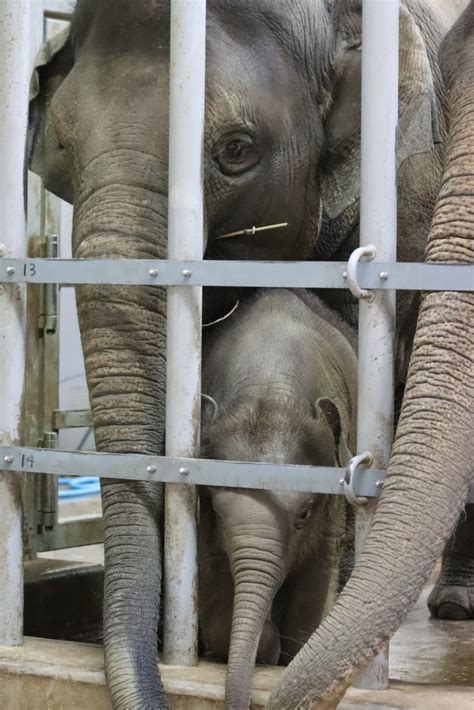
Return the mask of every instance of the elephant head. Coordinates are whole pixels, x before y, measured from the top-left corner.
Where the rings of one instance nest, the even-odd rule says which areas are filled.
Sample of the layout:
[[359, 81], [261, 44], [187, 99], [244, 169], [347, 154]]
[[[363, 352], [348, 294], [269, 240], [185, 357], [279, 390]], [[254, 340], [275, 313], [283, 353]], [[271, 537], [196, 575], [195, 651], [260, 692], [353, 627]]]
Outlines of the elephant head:
[[[226, 709], [241, 710], [249, 708], [255, 659], [264, 664], [277, 664], [281, 658], [282, 646], [289, 647], [280, 636], [278, 616], [289, 612], [286, 607], [273, 606], [278, 593], [290, 575], [297, 575], [305, 565], [310, 565], [312, 577], [307, 590], [300, 589], [299, 603], [308, 600], [307, 628], [294, 628], [294, 635], [306, 640], [334, 601], [338, 579], [337, 562], [342, 551], [344, 523], [344, 501], [331, 496], [305, 493], [224, 488], [208, 488], [200, 514], [211, 518], [212, 532], [206, 535], [218, 539], [227, 557], [233, 584], [233, 605], [229, 647], [222, 650], [222, 658], [228, 657], [226, 685]], [[206, 455], [225, 460], [268, 461], [317, 465], [339, 465], [347, 459], [347, 427], [336, 404], [331, 399], [323, 398], [312, 406], [311, 402], [291, 403], [276, 392], [273, 398], [242, 402], [242, 406], [227, 408], [206, 434]], [[208, 592], [211, 598], [202, 600], [203, 607], [212, 606], [216, 592], [207, 588], [204, 580], [203, 593]], [[215, 626], [226, 624], [225, 619], [219, 619]], [[203, 520], [203, 526], [209, 526], [209, 520]]]
[[[331, 258], [357, 226], [359, 136], [360, 2], [309, 0], [293, 3], [281, 0], [208, 0], [206, 119], [204, 158], [207, 257], [287, 260], [308, 257], [319, 232], [322, 200], [326, 216], [316, 257]], [[29, 139], [30, 166], [43, 177], [46, 187], [74, 204], [73, 253], [78, 258], [166, 258], [167, 247], [167, 176], [169, 52], [169, 0], [78, 0], [70, 30], [51, 42], [42, 53], [32, 86]], [[165, 290], [155, 287], [83, 286], [77, 289], [78, 311], [97, 446], [101, 451], [159, 453], [163, 449], [165, 409]], [[152, 707], [165, 702], [157, 668], [156, 640], [161, 577], [160, 566], [162, 492], [158, 485], [110, 482], [102, 483], [106, 554], [104, 628], [106, 672], [115, 708]], [[404, 69], [401, 90], [400, 166], [408, 165], [403, 218], [411, 227], [410, 216], [415, 212], [419, 238], [410, 253], [418, 253], [432, 202], [432, 182], [426, 178], [437, 173], [433, 147], [443, 126], [435, 91], [436, 75], [415, 19], [405, 10], [402, 39]], [[242, 227], [288, 221], [289, 228], [251, 238], [216, 240], [217, 236]], [[412, 162], [422, 156], [424, 172], [416, 171]], [[429, 27], [428, 38], [437, 36]]]
[[[474, 418], [474, 294], [447, 292], [426, 295], [421, 306], [405, 397], [386, 482], [368, 540], [353, 574], [331, 613], [288, 668], [269, 701], [269, 708], [312, 707], [331, 708], [336, 706], [357, 669], [369, 659], [397, 628], [419, 594], [456, 523], [465, 500], [473, 469], [474, 450], [472, 433]], [[449, 98], [450, 127], [442, 181], [426, 253], [427, 262], [474, 263], [474, 4], [472, 0], [441, 45], [440, 61]]]
[[[258, 292], [246, 300], [227, 321], [206, 332], [204, 339], [202, 381], [205, 394], [202, 412], [202, 454], [204, 458], [235, 461], [270, 462], [289, 465], [286, 476], [291, 480], [293, 465], [346, 466], [355, 437], [356, 389], [357, 364], [351, 330], [312, 293], [277, 289]], [[340, 497], [312, 493], [207, 487], [201, 495], [200, 536], [200, 634], [206, 654], [227, 661], [226, 707], [243, 710], [249, 706], [255, 659], [266, 664], [289, 661], [309, 637], [335, 599], [344, 545], [345, 501]]]

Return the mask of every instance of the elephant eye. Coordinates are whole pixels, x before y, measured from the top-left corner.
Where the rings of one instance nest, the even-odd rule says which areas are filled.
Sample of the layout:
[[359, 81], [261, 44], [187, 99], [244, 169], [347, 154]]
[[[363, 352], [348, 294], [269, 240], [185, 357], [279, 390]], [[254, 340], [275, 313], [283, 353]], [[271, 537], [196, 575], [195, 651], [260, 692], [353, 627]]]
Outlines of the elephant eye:
[[308, 522], [310, 520], [313, 506], [313, 501], [308, 502], [299, 512], [295, 522], [295, 528], [300, 529], [304, 527]]
[[236, 135], [226, 138], [225, 142], [221, 143], [218, 147], [214, 158], [221, 172], [226, 175], [234, 175], [242, 173], [256, 165], [260, 158], [260, 154], [256, 145], [250, 135]]

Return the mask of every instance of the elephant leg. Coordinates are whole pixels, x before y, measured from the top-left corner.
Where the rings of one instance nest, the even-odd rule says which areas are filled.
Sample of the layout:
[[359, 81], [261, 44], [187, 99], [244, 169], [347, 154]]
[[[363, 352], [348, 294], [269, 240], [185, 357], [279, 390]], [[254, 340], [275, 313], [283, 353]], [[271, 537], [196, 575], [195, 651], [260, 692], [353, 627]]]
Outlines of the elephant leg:
[[204, 650], [205, 658], [226, 661], [228, 656], [232, 621], [233, 591], [233, 582], [227, 557], [223, 551], [222, 554], [210, 556], [205, 559], [201, 558], [199, 588], [200, 618], [200, 635]]
[[333, 551], [326, 549], [306, 560], [299, 570], [290, 574], [280, 592], [277, 599], [278, 617], [278, 623], [280, 634], [281, 653], [279, 661], [280, 665], [288, 665], [322, 621], [323, 617], [329, 612], [335, 601], [339, 580], [339, 571], [336, 557]]
[[205, 657], [217, 660], [226, 661], [228, 656], [232, 618], [234, 587], [227, 556], [220, 541], [216, 525], [215, 517], [209, 493], [203, 489], [200, 493], [200, 508], [199, 541], [198, 551], [199, 555], [199, 623], [200, 639]]
[[470, 504], [466, 506], [465, 510], [462, 514], [454, 534], [447, 544], [443, 557], [440, 577], [429, 598], [428, 605], [432, 616], [442, 619], [459, 620], [474, 619], [474, 505]]

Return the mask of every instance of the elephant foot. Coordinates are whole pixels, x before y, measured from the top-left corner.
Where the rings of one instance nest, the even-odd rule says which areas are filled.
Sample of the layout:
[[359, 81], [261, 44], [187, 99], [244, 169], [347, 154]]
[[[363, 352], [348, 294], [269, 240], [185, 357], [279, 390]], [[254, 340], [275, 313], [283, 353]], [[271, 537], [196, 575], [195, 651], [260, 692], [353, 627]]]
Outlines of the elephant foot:
[[439, 619], [447, 620], [460, 621], [474, 619], [474, 579], [465, 585], [455, 584], [451, 584], [441, 581], [436, 584], [429, 597], [428, 602], [428, 606], [432, 616]]
[[474, 619], [474, 505], [468, 504], [461, 515], [455, 533], [448, 542], [443, 556], [440, 577], [429, 597], [428, 604], [432, 616], [439, 619], [462, 621], [463, 620]]
[[257, 655], [257, 663], [264, 665], [277, 665], [281, 650], [279, 632], [272, 620], [268, 619], [265, 622], [260, 639]]

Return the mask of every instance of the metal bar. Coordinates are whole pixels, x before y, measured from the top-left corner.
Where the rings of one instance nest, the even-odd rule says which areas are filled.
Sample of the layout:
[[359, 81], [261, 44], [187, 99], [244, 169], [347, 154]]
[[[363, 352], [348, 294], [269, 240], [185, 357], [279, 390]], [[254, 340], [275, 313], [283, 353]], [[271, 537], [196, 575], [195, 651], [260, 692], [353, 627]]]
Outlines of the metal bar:
[[[29, 29], [27, 0], [3, 0], [0, 7], [0, 143], [2, 154], [0, 173], [0, 237], [6, 243], [0, 246], [0, 254], [21, 257], [26, 256], [26, 226], [23, 165], [27, 124], [29, 65]], [[23, 565], [22, 544], [21, 477], [16, 473], [0, 472], [0, 645], [21, 645], [23, 638]], [[2, 288], [0, 295], [0, 417], [0, 440], [9, 443], [19, 440], [21, 429], [21, 410], [24, 386], [25, 356], [26, 293], [24, 288], [10, 285]]]
[[[201, 260], [203, 255], [203, 169], [205, 69], [206, 0], [172, 0], [170, 26], [170, 116], [168, 215], [168, 254], [170, 259]], [[166, 663], [178, 665], [195, 665], [197, 661], [197, 497], [195, 488], [168, 484], [165, 493], [165, 576], [164, 657]], [[168, 291], [166, 434], [166, 453], [172, 456], [199, 456], [200, 436], [200, 399], [202, 288], [171, 287]], [[185, 281], [192, 275], [184, 272], [181, 279]]]
[[[348, 288], [344, 277], [347, 267], [347, 262], [260, 262], [238, 261], [142, 260], [2, 259], [0, 266], [0, 283], [60, 283], [64, 285], [93, 284], [149, 285], [166, 286], [208, 286], [338, 288]], [[363, 262], [358, 265], [359, 284], [362, 288], [375, 290], [456, 291], [474, 291], [474, 266], [470, 264], [434, 264], [410, 262], [383, 261]]]
[[93, 423], [90, 410], [54, 410], [53, 415], [54, 430], [77, 428], [91, 427]]
[[[363, 0], [362, 37], [362, 111], [360, 241], [361, 247], [371, 243], [377, 248], [377, 258], [389, 262], [396, 262], [397, 226], [396, 150], [396, 136], [398, 120], [399, 36], [399, 0]], [[358, 451], [372, 451], [375, 467], [387, 468], [393, 435], [395, 305], [395, 291], [390, 290], [385, 292], [374, 292], [370, 300], [360, 300], [359, 321], [359, 358], [357, 440]], [[355, 686], [370, 689], [386, 689], [389, 683], [388, 643], [364, 673], [358, 676]], [[356, 560], [360, 555], [373, 522], [374, 504], [357, 507], [356, 524]]]
[[[172, 483], [191, 485], [219, 486], [314, 492], [333, 494], [343, 494], [341, 482], [346, 469], [334, 467], [315, 467], [264, 463], [234, 462], [205, 459], [167, 456], [163, 457], [138, 454], [109, 454], [60, 451], [29, 447], [0, 446], [0, 456], [9, 470], [60, 475], [93, 475], [99, 477]], [[356, 496], [379, 496], [380, 490], [376, 483], [384, 479], [384, 470], [359, 468], [356, 474], [354, 486]]]
[[70, 20], [73, 13], [76, 2], [76, 0], [44, 0], [43, 7], [44, 15], [55, 19]]
[[[261, 463], [238, 462], [133, 454], [106, 454], [90, 452], [77, 452], [28, 447], [0, 446], [0, 459], [9, 470], [57, 475], [80, 475], [154, 482], [179, 483], [183, 485], [200, 485], [226, 487], [300, 491], [333, 494], [344, 494], [342, 482], [346, 469], [334, 467], [316, 467]], [[354, 481], [354, 494], [359, 497], [376, 497], [380, 495], [381, 486], [376, 484], [385, 478], [385, 470], [358, 468]], [[469, 494], [469, 502], [474, 502], [474, 481]]]

